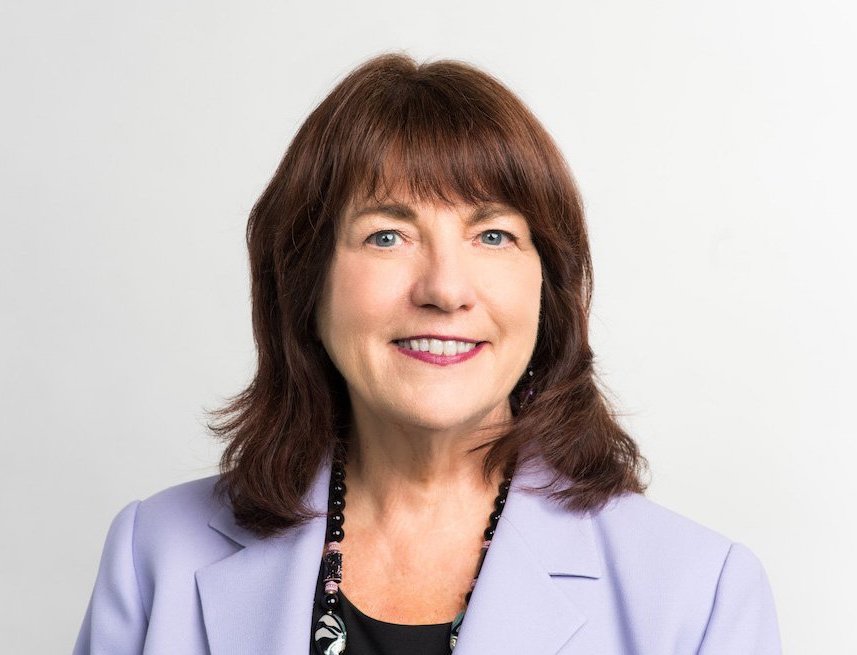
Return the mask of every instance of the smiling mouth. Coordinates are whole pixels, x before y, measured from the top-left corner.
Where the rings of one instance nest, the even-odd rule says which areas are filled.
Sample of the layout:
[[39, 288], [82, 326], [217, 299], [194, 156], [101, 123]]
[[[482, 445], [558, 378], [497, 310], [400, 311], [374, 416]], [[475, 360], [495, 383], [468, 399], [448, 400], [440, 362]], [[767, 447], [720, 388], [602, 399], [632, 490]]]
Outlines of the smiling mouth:
[[484, 342], [463, 341], [455, 340], [443, 340], [431, 338], [418, 338], [414, 339], [409, 339], [395, 340], [394, 343], [399, 347], [410, 351], [427, 353], [438, 356], [452, 356], [464, 354], [470, 352]]

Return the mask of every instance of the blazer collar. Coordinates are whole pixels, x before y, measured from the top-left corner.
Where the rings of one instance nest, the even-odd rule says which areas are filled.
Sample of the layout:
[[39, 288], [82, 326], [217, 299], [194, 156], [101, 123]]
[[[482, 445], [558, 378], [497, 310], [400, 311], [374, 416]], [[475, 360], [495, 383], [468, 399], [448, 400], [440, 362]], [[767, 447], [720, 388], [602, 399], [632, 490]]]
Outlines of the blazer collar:
[[[485, 652], [530, 652], [551, 655], [558, 652], [587, 620], [582, 608], [561, 591], [554, 577], [573, 576], [596, 579], [602, 575], [603, 565], [590, 516], [568, 511], [529, 489], [549, 483], [553, 477], [540, 459], [516, 470], [509, 495], [469, 604], [456, 648], [456, 655], [478, 655]], [[211, 655], [269, 652], [306, 653], [310, 638], [314, 590], [325, 537], [326, 519], [319, 517], [280, 536], [262, 539], [235, 524], [230, 506], [221, 506], [208, 525], [242, 548], [226, 558], [195, 571]], [[326, 460], [308, 491], [308, 505], [315, 511], [326, 511], [331, 462]]]
[[[211, 655], [225, 655], [271, 653], [308, 653], [316, 579], [324, 547], [326, 519], [322, 516], [277, 536], [263, 539], [236, 524], [230, 505], [222, 505], [209, 521], [209, 526], [241, 546], [240, 550], [219, 561], [196, 570], [195, 575]], [[313, 511], [326, 511], [330, 466], [329, 460], [320, 469], [308, 492], [307, 503]]]
[[455, 651], [457, 655], [476, 655], [487, 652], [556, 654], [587, 620], [584, 610], [562, 591], [554, 577], [571, 576], [596, 579], [601, 577], [603, 567], [590, 517], [566, 511], [544, 495], [536, 494], [531, 488], [549, 484], [553, 477], [540, 459], [516, 471], [508, 497], [466, 612]]

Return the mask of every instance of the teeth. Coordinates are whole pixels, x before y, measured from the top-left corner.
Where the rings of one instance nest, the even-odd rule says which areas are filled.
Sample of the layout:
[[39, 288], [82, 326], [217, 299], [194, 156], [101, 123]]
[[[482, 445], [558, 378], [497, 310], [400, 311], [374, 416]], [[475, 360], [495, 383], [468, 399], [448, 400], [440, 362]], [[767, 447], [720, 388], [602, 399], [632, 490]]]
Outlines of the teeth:
[[410, 340], [400, 340], [396, 342], [399, 347], [406, 348], [417, 351], [428, 352], [438, 355], [450, 356], [467, 352], [475, 348], [477, 344], [471, 342], [453, 341], [455, 340], [443, 341], [436, 339], [412, 339]]

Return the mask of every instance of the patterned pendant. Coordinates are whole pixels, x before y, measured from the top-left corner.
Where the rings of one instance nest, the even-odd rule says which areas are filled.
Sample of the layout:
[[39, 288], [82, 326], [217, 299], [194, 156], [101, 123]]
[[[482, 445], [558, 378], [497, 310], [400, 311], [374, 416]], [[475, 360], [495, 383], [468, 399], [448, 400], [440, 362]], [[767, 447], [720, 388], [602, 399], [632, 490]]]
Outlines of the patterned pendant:
[[345, 652], [346, 638], [346, 630], [344, 622], [341, 617], [332, 612], [328, 612], [321, 615], [316, 624], [314, 635], [314, 641], [317, 653], [320, 655], [341, 655]]
[[449, 643], [450, 647], [450, 651], [454, 650], [457, 642], [458, 635], [465, 613], [464, 611], [460, 611], [456, 616], [452, 622], [451, 626], [451, 630]]

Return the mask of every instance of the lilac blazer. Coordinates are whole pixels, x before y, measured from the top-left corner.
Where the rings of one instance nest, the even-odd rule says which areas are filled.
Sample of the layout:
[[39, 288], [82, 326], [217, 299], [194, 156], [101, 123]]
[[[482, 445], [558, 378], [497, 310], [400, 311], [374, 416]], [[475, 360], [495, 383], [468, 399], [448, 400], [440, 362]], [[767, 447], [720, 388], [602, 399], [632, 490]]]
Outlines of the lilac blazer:
[[[766, 574], [758, 558], [746, 547], [665, 508], [637, 493], [614, 498], [602, 511], [589, 516], [566, 511], [543, 497], [520, 488], [548, 480], [545, 469], [518, 470], [461, 628], [455, 655], [507, 654], [512, 655], [773, 655], [781, 652], [775, 606]], [[281, 536], [263, 540], [235, 524], [230, 508], [217, 502], [211, 494], [216, 475], [172, 487], [122, 508], [110, 526], [90, 601], [73, 654], [134, 655], [305, 655], [309, 652], [312, 603], [325, 534], [325, 518], [316, 519]], [[326, 510], [330, 464], [325, 464], [307, 495], [312, 508]]]

